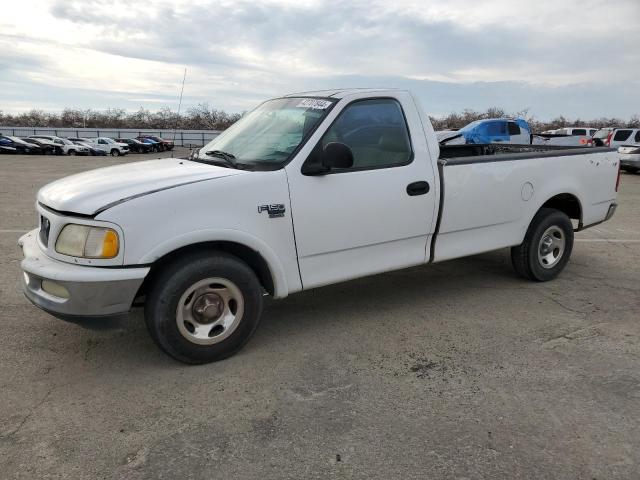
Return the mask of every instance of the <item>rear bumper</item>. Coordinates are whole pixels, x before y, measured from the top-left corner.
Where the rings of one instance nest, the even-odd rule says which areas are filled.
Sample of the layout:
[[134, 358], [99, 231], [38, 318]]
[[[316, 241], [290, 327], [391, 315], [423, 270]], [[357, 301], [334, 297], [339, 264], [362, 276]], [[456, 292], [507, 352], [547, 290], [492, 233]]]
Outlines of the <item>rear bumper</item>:
[[138, 290], [149, 271], [149, 268], [105, 268], [75, 265], [55, 260], [45, 255], [40, 249], [37, 242], [37, 230], [33, 230], [20, 238], [18, 244], [23, 250], [24, 258], [21, 263], [23, 274], [22, 282], [24, 294], [33, 304], [57, 317], [67, 320], [71, 318], [79, 319], [123, 314], [129, 311]]
[[611, 203], [608, 208], [607, 212], [604, 219], [588, 225], [580, 225], [576, 230], [577, 232], [582, 231], [588, 228], [590, 228], [605, 222], [611, 219], [614, 215], [617, 208], [617, 203]]
[[617, 208], [617, 204], [615, 203], [614, 203], [610, 205], [606, 216], [604, 220], [605, 221], [607, 221], [613, 217]]
[[618, 154], [621, 162], [621, 167], [629, 166], [628, 167], [640, 168], [640, 154]]

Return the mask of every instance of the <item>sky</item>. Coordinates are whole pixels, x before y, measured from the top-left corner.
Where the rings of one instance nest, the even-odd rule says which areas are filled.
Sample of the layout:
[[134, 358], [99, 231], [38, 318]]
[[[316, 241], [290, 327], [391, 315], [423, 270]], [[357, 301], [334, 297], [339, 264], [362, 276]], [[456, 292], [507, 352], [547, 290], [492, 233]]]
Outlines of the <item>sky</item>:
[[183, 73], [187, 71], [182, 109], [201, 102], [229, 112], [244, 112], [267, 98], [298, 91], [351, 87], [383, 87], [406, 88], [415, 92], [428, 114], [438, 116], [454, 111], [500, 107], [512, 112], [524, 110], [543, 120], [562, 115], [570, 118], [629, 117], [640, 112], [640, 0], [520, 0], [380, 0], [251, 0], [144, 0], [4, 0], [0, 24], [0, 110], [13, 113], [35, 108], [54, 112], [67, 108], [177, 109]]

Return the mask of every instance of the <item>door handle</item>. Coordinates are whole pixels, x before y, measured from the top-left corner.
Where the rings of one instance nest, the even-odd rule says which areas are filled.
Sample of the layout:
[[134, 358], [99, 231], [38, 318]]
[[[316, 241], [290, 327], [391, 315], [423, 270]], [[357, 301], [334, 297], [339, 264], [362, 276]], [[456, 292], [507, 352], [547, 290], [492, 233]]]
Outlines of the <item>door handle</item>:
[[430, 188], [429, 183], [425, 181], [418, 181], [411, 183], [407, 186], [406, 190], [408, 195], [411, 196], [423, 195], [429, 192]]

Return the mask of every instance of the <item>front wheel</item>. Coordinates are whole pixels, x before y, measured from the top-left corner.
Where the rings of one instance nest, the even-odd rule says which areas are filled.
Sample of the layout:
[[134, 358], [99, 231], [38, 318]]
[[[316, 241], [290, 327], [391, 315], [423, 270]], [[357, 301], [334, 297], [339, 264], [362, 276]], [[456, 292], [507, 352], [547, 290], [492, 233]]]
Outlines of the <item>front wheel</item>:
[[68, 151], [67, 154], [71, 156], [75, 156], [76, 155], [76, 151], [72, 149]]
[[119, 150], [114, 148], [114, 149], [111, 150], [110, 153], [112, 157], [119, 156], [120, 154]]
[[534, 217], [528, 229], [522, 244], [511, 249], [511, 256], [512, 264], [516, 272], [525, 278], [536, 281], [549, 281], [556, 277], [565, 267], [569, 260], [572, 250], [574, 238], [573, 226], [568, 216], [560, 211], [548, 208], [541, 208]]
[[200, 364], [221, 360], [232, 355], [242, 348], [257, 328], [263, 308], [263, 290], [254, 272], [242, 261], [236, 257], [222, 252], [205, 252], [190, 255], [163, 268], [151, 283], [145, 304], [145, 321], [151, 336], [157, 345], [167, 354], [179, 361], [192, 364]]

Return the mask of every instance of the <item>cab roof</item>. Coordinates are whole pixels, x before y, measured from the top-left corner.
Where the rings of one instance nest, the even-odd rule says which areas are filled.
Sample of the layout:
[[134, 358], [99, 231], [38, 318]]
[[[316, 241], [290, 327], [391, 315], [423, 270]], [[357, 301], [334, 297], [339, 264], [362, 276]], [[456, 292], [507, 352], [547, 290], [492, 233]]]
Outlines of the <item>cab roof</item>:
[[362, 93], [389, 92], [394, 92], [405, 91], [405, 90], [389, 88], [343, 88], [341, 89], [335, 89], [311, 91], [292, 93], [284, 96], [287, 97], [328, 97], [340, 99], [353, 94]]

